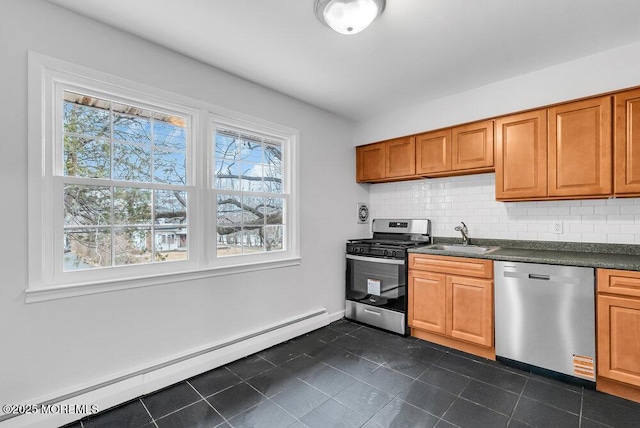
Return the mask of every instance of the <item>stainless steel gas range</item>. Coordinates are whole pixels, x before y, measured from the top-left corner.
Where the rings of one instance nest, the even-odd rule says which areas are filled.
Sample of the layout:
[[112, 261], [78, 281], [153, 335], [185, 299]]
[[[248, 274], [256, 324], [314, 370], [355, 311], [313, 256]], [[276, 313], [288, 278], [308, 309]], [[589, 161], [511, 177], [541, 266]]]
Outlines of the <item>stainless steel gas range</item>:
[[407, 321], [407, 287], [408, 259], [407, 250], [414, 247], [429, 244], [431, 239], [431, 222], [427, 219], [374, 219], [372, 223], [373, 238], [349, 240], [346, 246], [346, 318], [404, 335], [408, 334]]

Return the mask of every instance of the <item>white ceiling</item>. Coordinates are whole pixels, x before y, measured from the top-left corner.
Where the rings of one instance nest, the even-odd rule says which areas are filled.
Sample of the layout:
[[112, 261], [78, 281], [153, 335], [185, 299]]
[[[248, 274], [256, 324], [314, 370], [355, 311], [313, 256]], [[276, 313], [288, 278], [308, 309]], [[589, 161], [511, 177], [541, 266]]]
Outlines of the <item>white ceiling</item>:
[[537, 70], [640, 40], [640, 0], [388, 0], [384, 13], [367, 29], [356, 35], [344, 36], [334, 32], [316, 20], [311, 0], [48, 0], [74, 11], [159, 44], [231, 73], [350, 119], [361, 120]]

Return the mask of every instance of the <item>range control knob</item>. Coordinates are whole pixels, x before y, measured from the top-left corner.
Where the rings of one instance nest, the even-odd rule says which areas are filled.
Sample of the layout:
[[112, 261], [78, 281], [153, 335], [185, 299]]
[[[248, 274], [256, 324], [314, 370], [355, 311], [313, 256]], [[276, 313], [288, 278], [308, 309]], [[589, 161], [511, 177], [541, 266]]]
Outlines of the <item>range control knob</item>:
[[384, 253], [385, 258], [387, 256], [389, 256], [389, 250], [387, 250], [385, 249], [383, 255]]
[[396, 257], [397, 253], [395, 250], [393, 250], [391, 255], [394, 257]]

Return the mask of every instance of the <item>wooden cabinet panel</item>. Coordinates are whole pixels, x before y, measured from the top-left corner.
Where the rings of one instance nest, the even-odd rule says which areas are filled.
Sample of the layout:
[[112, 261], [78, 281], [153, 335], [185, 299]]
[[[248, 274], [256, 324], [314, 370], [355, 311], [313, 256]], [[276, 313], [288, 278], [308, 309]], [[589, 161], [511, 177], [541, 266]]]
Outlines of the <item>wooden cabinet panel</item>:
[[557, 106], [548, 110], [549, 183], [549, 196], [588, 196], [612, 194], [612, 151], [611, 128], [611, 97], [607, 96]]
[[455, 338], [487, 346], [493, 346], [493, 284], [492, 280], [470, 278], [457, 276], [447, 276], [446, 283], [447, 330], [447, 334]]
[[415, 137], [406, 137], [385, 142], [385, 148], [386, 152], [385, 161], [385, 177], [388, 178], [408, 176], [415, 175]]
[[426, 174], [451, 171], [451, 129], [426, 133], [416, 136], [416, 174]]
[[599, 376], [635, 386], [640, 386], [640, 335], [640, 299], [602, 295], [598, 295], [598, 362], [597, 371]]
[[493, 264], [491, 260], [417, 254], [409, 254], [409, 302], [408, 317], [413, 336], [482, 356], [486, 358], [495, 359], [494, 339], [493, 288]]
[[451, 149], [452, 153], [452, 170], [459, 170], [481, 168], [493, 167], [494, 163], [494, 123], [490, 120], [453, 128]]
[[385, 147], [384, 143], [377, 143], [364, 146], [356, 147], [356, 167], [356, 178], [357, 182], [364, 182], [374, 180], [379, 180], [385, 178]]
[[456, 257], [427, 255], [417, 254], [410, 254], [409, 261], [409, 269], [415, 269], [426, 270], [434, 272], [482, 278], [493, 278], [493, 262], [490, 260]]
[[504, 200], [526, 198], [538, 198], [547, 196], [547, 110], [538, 110], [530, 112], [501, 118], [496, 121], [496, 200]]
[[614, 97], [615, 111], [614, 139], [615, 167], [614, 193], [628, 196], [640, 194], [640, 89], [619, 93]]
[[408, 318], [410, 327], [417, 328], [442, 334], [445, 334], [445, 275], [422, 272], [409, 272], [409, 299]]
[[640, 298], [640, 272], [632, 271], [615, 270], [605, 269], [598, 269], [597, 274], [597, 288], [599, 293], [607, 293]]

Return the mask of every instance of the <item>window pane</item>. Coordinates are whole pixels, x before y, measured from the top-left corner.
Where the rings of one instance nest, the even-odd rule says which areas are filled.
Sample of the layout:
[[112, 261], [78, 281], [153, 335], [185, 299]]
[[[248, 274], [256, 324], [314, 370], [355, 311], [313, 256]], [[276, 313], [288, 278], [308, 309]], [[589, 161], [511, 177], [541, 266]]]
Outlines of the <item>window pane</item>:
[[135, 107], [113, 103], [113, 139], [144, 145], [151, 145], [151, 122], [150, 117], [152, 112]]
[[147, 189], [131, 188], [114, 188], [114, 217], [115, 224], [124, 225], [140, 225], [144, 224], [148, 225], [152, 225], [152, 217], [151, 210], [152, 206], [151, 197], [151, 190]]
[[232, 190], [240, 190], [240, 179], [241, 173], [239, 164], [233, 160], [227, 159], [216, 160], [215, 181], [215, 187], [219, 189]]
[[187, 219], [187, 191], [155, 190], [155, 224], [185, 224]]
[[171, 152], [156, 150], [154, 152], [154, 181], [169, 184], [186, 185], [186, 162], [185, 153], [181, 152]]
[[263, 210], [266, 216], [266, 224], [283, 224], [283, 211], [284, 199], [278, 198], [265, 198], [265, 206]]
[[95, 139], [87, 139], [65, 136], [64, 139], [64, 175], [91, 178], [109, 178], [110, 174], [110, 149], [108, 141]]
[[147, 182], [151, 182], [151, 155], [150, 148], [116, 143], [114, 145], [114, 156], [113, 179], [130, 181]]
[[217, 256], [224, 256], [242, 254], [242, 210], [241, 197], [228, 195], [218, 195], [217, 200]]
[[282, 176], [282, 170], [278, 168], [272, 167], [264, 167], [264, 191], [270, 193], [283, 193]]
[[98, 228], [92, 229], [87, 228], [79, 230], [65, 230], [64, 235], [65, 242], [64, 255], [64, 263], [63, 267], [64, 271], [70, 271], [97, 268], [111, 265], [111, 234], [109, 229], [100, 229]]
[[155, 238], [156, 261], [168, 261], [185, 260], [188, 258], [187, 247], [187, 191], [180, 191], [158, 190], [155, 193]]
[[240, 146], [242, 150], [240, 159], [247, 162], [258, 163], [262, 162], [262, 145], [258, 142], [248, 141], [244, 140]]
[[274, 145], [265, 145], [264, 152], [264, 163], [271, 167], [281, 169], [282, 165], [282, 147]]
[[155, 239], [156, 261], [170, 261], [187, 260], [188, 258], [187, 247], [187, 230], [186, 226], [175, 226], [168, 225], [164, 226], [156, 226], [154, 238]]
[[109, 187], [95, 186], [69, 185], [65, 185], [64, 190], [64, 226], [81, 225], [111, 225], [111, 192]]
[[262, 192], [263, 190], [262, 180], [263, 172], [263, 167], [261, 164], [247, 163], [241, 163], [242, 171], [241, 190], [245, 191], [258, 192]]
[[283, 226], [265, 226], [265, 247], [266, 251], [276, 251], [283, 250], [283, 240], [284, 230]]
[[264, 217], [265, 205], [265, 201], [263, 198], [255, 197], [242, 197], [243, 206], [242, 204], [243, 212], [243, 224], [248, 225], [263, 225], [265, 220]]
[[69, 92], [64, 92], [63, 125], [64, 132], [96, 137], [110, 137], [110, 102], [89, 96], [81, 95]]
[[264, 252], [264, 229], [262, 226], [258, 227], [252, 226], [248, 226], [243, 229], [243, 254], [252, 254]]
[[115, 250], [115, 265], [126, 265], [148, 263], [152, 262], [151, 231], [149, 228], [117, 228], [114, 232], [115, 240], [114, 244]]
[[235, 159], [237, 155], [238, 148], [236, 144], [236, 139], [232, 137], [219, 133], [215, 134], [215, 158], [218, 159], [224, 158], [231, 159]]
[[180, 117], [167, 115], [156, 113], [154, 115], [153, 129], [154, 133], [154, 145], [159, 148], [170, 149], [178, 151], [186, 151], [186, 120]]

